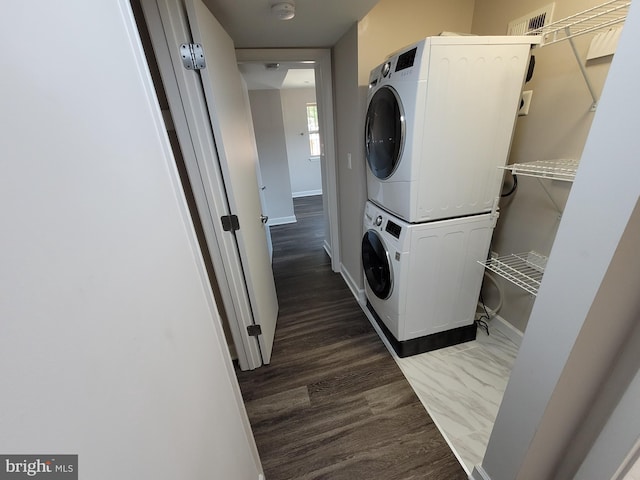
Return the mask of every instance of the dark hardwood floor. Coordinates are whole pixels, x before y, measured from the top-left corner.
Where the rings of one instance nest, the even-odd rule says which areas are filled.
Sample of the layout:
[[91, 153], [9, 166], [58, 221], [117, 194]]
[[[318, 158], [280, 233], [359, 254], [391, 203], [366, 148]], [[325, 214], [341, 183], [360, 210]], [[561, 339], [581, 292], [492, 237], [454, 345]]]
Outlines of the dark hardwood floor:
[[329, 258], [323, 249], [324, 238], [321, 197], [307, 197], [294, 200], [297, 223], [272, 228], [274, 251], [273, 265], [280, 308], [271, 364], [251, 372], [238, 372], [238, 377], [267, 480], [310, 479], [352, 480], [467, 479], [466, 474], [367, 319], [340, 275], [331, 271]]

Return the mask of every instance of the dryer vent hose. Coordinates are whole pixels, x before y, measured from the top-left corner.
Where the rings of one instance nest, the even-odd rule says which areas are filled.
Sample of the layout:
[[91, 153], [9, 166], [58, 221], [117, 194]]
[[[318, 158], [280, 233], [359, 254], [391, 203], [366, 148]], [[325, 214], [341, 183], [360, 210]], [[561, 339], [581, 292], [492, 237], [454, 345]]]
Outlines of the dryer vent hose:
[[489, 313], [489, 319], [490, 319], [496, 316], [500, 310], [503, 304], [504, 292], [503, 288], [500, 283], [495, 277], [495, 276], [485, 270], [484, 276], [492, 282], [498, 292], [499, 299], [498, 300], [498, 305], [494, 308], [490, 308], [484, 305], [485, 310]]

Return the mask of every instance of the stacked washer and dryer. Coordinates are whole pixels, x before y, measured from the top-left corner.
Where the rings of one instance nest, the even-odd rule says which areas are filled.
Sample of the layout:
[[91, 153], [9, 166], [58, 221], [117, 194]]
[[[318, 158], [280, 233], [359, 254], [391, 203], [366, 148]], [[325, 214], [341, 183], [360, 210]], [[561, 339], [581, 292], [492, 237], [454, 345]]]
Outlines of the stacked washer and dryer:
[[530, 51], [536, 37], [508, 36], [437, 36], [427, 38], [392, 55], [370, 73], [365, 133], [368, 200], [365, 207], [362, 258], [368, 307], [398, 355], [403, 357], [472, 340], [476, 337], [475, 313], [485, 268], [478, 262], [486, 259], [498, 214], [497, 207], [504, 173], [500, 169], [507, 161], [524, 81], [530, 67]]

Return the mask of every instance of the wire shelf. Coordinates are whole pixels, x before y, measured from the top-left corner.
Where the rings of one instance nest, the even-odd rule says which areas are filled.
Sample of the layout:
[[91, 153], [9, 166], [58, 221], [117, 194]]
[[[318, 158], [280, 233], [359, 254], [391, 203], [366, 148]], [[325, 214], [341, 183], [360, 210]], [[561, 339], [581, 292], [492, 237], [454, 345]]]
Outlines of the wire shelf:
[[506, 256], [491, 258], [484, 262], [478, 262], [487, 269], [493, 272], [536, 297], [548, 258], [533, 251], [526, 253], [513, 254]]
[[549, 24], [538, 29], [530, 31], [529, 34], [534, 35], [541, 35], [541, 41], [540, 46], [548, 45], [581, 35], [605, 29], [624, 22], [626, 18], [631, 1], [629, 0], [610, 0], [597, 6]]
[[545, 160], [523, 163], [517, 163], [505, 166], [500, 168], [511, 171], [512, 174], [557, 180], [573, 182], [580, 161], [573, 159], [557, 159], [555, 160]]

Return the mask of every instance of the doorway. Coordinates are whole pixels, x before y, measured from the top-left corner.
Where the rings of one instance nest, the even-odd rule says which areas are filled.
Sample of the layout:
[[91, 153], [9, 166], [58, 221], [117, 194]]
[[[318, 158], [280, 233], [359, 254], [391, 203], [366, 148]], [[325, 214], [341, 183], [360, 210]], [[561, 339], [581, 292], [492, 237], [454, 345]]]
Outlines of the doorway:
[[[323, 178], [321, 164], [321, 144], [314, 69], [302, 62], [272, 63], [265, 64], [252, 62], [239, 64], [240, 71], [247, 85], [262, 178], [262, 190], [265, 200], [265, 211], [269, 218], [268, 225], [273, 226], [296, 222], [293, 199], [302, 197], [319, 196], [323, 195]], [[331, 243], [325, 239], [325, 245]]]
[[[236, 242], [237, 236], [245, 234], [245, 229], [230, 235], [225, 233], [224, 222], [217, 222], [216, 216], [228, 215], [229, 204], [225, 194], [226, 190], [221, 173], [213, 174], [207, 168], [214, 169], [215, 165], [205, 166], [207, 177], [202, 176], [203, 166], [197, 163], [199, 158], [217, 158], [216, 150], [223, 144], [214, 145], [213, 139], [205, 136], [195, 139], [181, 138], [194, 122], [201, 128], [207, 129], [209, 119], [205, 117], [204, 109], [194, 106], [207, 104], [198, 94], [189, 98], [188, 110], [182, 102], [179, 89], [185, 81], [183, 76], [196, 73], [180, 69], [168, 74], [168, 37], [165, 42], [156, 40], [166, 34], [159, 32], [161, 28], [158, 9], [152, 8], [142, 13], [141, 4], [145, 6], [145, 1], [131, 0], [147, 56], [147, 61], [155, 83], [160, 106], [164, 114], [169, 137], [176, 137], [175, 132], [171, 132], [174, 123], [179, 141], [172, 141], [178, 169], [181, 173], [183, 186], [186, 196], [192, 200], [190, 206], [195, 228], [200, 231], [199, 239], [205, 262], [207, 264], [213, 290], [217, 295], [221, 317], [228, 320], [226, 324], [227, 342], [231, 350], [236, 350], [241, 370], [253, 369], [270, 362], [270, 344], [264, 361], [265, 323], [257, 321], [252, 311], [251, 290], [256, 284], [256, 277], [248, 281], [239, 257], [243, 251]], [[193, 91], [198, 90], [199, 77], [191, 76], [187, 85]], [[333, 160], [333, 130], [330, 131], [330, 147], [325, 155]], [[250, 328], [253, 320], [262, 325], [262, 333], [259, 328], [256, 336]], [[333, 258], [337, 260], [337, 241], [332, 241]], [[275, 327], [275, 319], [268, 331], [271, 344]], [[149, 46], [149, 28], [157, 44]], [[231, 44], [228, 49], [235, 65], [235, 53]], [[273, 285], [271, 266], [267, 259], [270, 280]], [[162, 8], [173, 8], [173, 3], [163, 4]], [[152, 16], [151, 23], [145, 18], [146, 14]], [[179, 11], [171, 13], [179, 17], [183, 12]], [[242, 124], [247, 125], [252, 122], [245, 120]], [[172, 39], [176, 46], [180, 43]], [[258, 286], [266, 283], [258, 281]], [[275, 300], [275, 288], [272, 295]], [[179, 159], [184, 159], [184, 166]], [[262, 314], [264, 309], [257, 309]], [[163, 69], [162, 75], [157, 73]], [[329, 109], [332, 113], [332, 104]]]
[[[146, 48], [148, 69], [160, 71], [160, 81], [154, 82], [159, 96], [166, 96], [169, 108], [165, 116], [165, 125], [174, 124], [178, 139], [173, 155], [184, 158], [188, 178], [186, 184], [193, 194], [197, 210], [191, 212], [192, 218], [200, 220], [205, 235], [206, 245], [201, 244], [201, 253], [210, 255], [214, 269], [215, 281], [220, 290], [224, 309], [220, 317], [226, 317], [231, 335], [241, 369], [254, 369], [270, 362], [278, 308], [274, 282], [260, 202], [257, 176], [257, 154], [251, 126], [247, 96], [238, 70], [232, 40], [200, 0], [186, 1], [186, 11], [173, 0], [133, 0], [134, 10], [139, 10], [134, 3], [142, 6], [143, 17], [138, 17], [138, 27], [141, 38], [148, 36], [153, 49]], [[183, 47], [203, 45], [206, 60], [221, 68], [196, 70], [184, 64]]]
[[187, 166], [177, 135], [174, 118], [171, 113], [167, 91], [162, 81], [157, 59], [154, 52], [148, 26], [145, 20], [141, 0], [130, 0], [131, 7], [134, 15], [155, 89], [155, 91], [165, 124], [179, 176], [182, 188], [184, 192], [192, 221], [209, 280], [221, 319], [227, 345], [233, 360], [238, 360], [246, 356], [244, 351], [238, 351], [231, 326], [234, 319], [230, 319], [228, 313], [229, 298], [232, 294], [229, 288], [224, 283], [220, 284], [215, 272], [214, 261], [218, 260], [208, 246], [214, 239], [207, 240], [208, 227], [202, 223], [206, 221], [198, 212], [197, 203], [197, 186], [189, 177]]
[[331, 58], [330, 50], [326, 49], [236, 49], [236, 56], [241, 70], [249, 70], [253, 65], [263, 69], [268, 65], [280, 65], [284, 67], [300, 70], [313, 70], [313, 76], [319, 125], [320, 149], [319, 161], [321, 169], [323, 209], [325, 228], [325, 237], [324, 248], [331, 259], [331, 267], [334, 272], [339, 272], [341, 263], [338, 223], [338, 213], [335, 136], [334, 127]]

